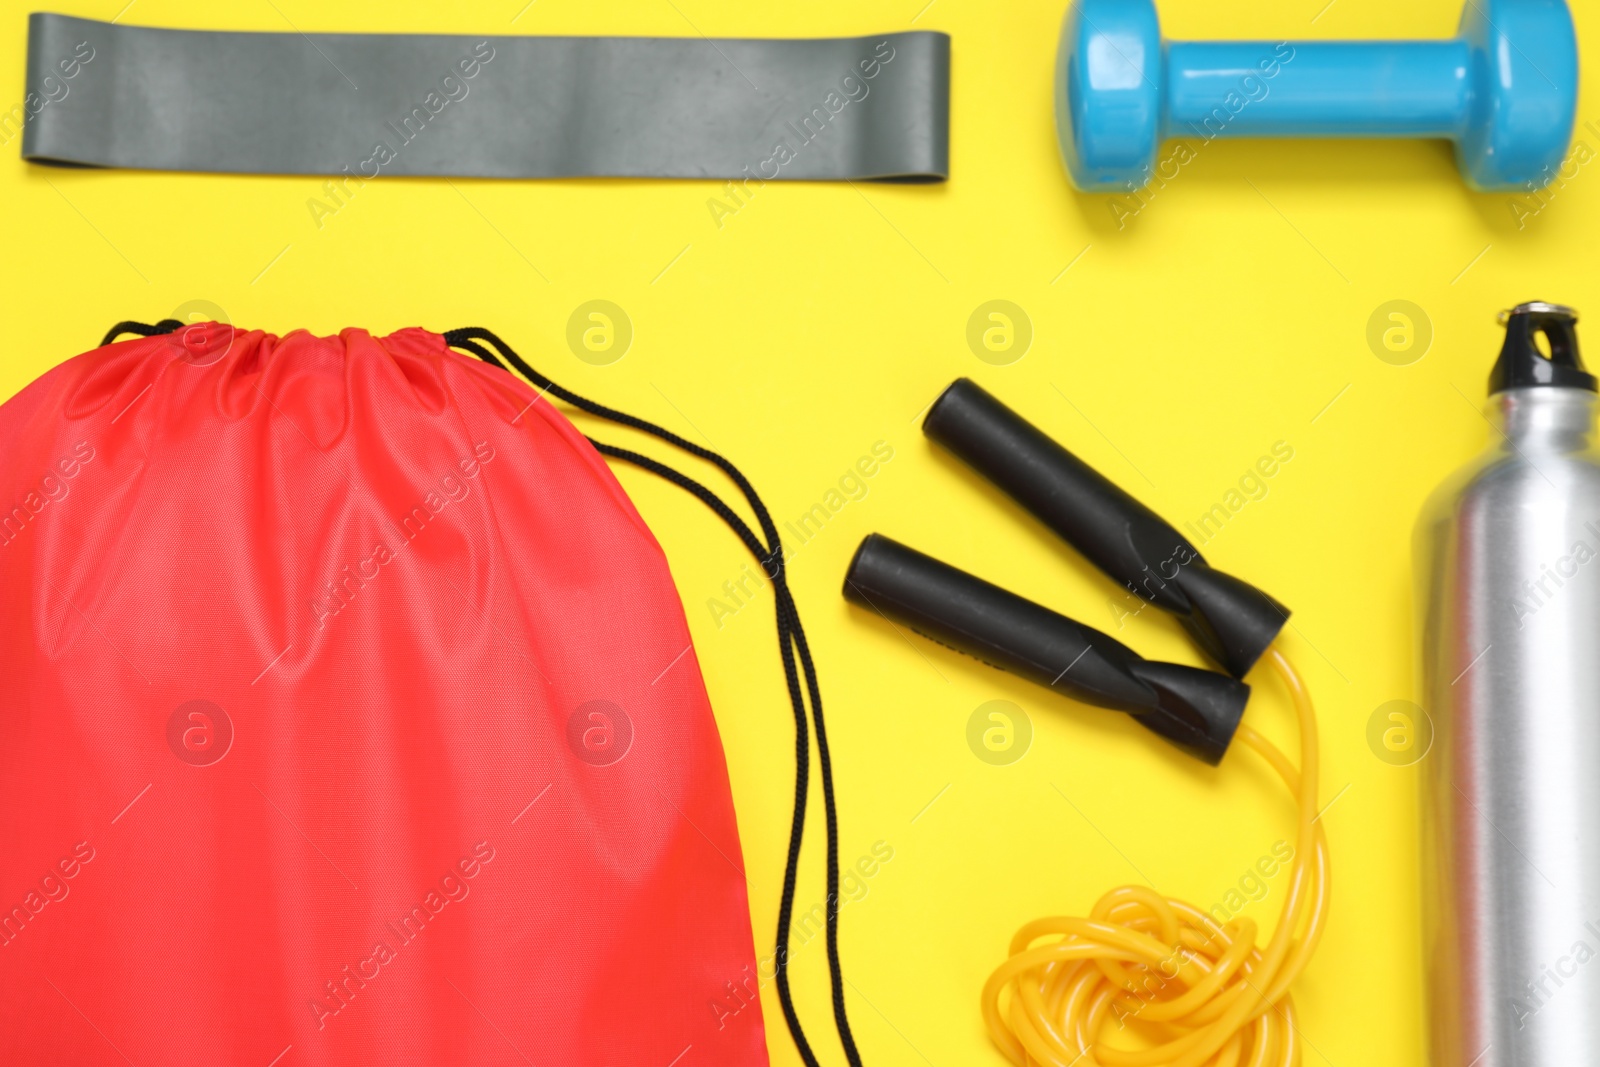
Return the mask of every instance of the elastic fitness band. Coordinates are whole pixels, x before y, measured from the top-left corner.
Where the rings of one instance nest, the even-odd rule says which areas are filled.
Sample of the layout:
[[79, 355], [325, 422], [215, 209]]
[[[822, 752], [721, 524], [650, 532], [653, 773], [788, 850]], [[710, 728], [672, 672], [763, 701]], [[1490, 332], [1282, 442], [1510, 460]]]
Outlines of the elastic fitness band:
[[[1276, 930], [1264, 948], [1256, 947], [1257, 923], [1244, 916], [1222, 923], [1190, 903], [1162, 896], [1146, 886], [1121, 886], [1103, 895], [1086, 918], [1050, 917], [1027, 923], [1012, 939], [1009, 959], [993, 972], [982, 993], [982, 1011], [992, 1039], [1015, 1065], [1030, 1067], [1294, 1067], [1301, 1052], [1289, 987], [1311, 959], [1324, 928], [1328, 911], [1329, 866], [1326, 836], [1317, 816], [1319, 756], [1316, 723], [1310, 695], [1286, 657], [1275, 646], [1266, 653], [1293, 702], [1299, 725], [1301, 756], [1298, 772], [1279, 748], [1246, 724], [1236, 734], [1269, 764], [1297, 800], [1297, 841], [1288, 893]], [[1107, 1026], [1131, 1021], [1150, 1041], [1143, 1049], [1102, 1041]]]
[[949, 37], [927, 30], [831, 40], [256, 33], [155, 29], [38, 13], [30, 15], [24, 158], [39, 163], [184, 171], [326, 175], [357, 183], [384, 175], [532, 178], [611, 176], [734, 179], [742, 181], [879, 179], [942, 180], [948, 173]]

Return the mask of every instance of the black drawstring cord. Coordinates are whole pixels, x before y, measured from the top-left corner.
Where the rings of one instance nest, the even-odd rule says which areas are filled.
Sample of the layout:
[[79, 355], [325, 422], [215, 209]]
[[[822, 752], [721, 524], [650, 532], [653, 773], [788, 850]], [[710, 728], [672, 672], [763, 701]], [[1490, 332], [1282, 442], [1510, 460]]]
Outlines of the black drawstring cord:
[[145, 337], [169, 334], [182, 327], [184, 323], [179, 320], [166, 319], [152, 325], [131, 321], [119, 322], [108, 332], [100, 343], [101, 347], [109, 345], [125, 332]]
[[[795, 1009], [788, 979], [788, 950], [809, 786], [809, 736], [805, 699], [809, 695], [824, 795], [827, 853], [826, 941], [835, 1024], [850, 1067], [863, 1067], [847, 1016], [838, 944], [839, 872], [837, 808], [821, 696], [813, 658], [788, 584], [782, 541], [767, 509], [747, 478], [727, 459], [657, 425], [600, 404], [566, 390], [538, 372], [492, 332], [472, 326], [444, 334], [447, 345], [467, 351], [509, 373], [512, 367], [539, 389], [590, 414], [651, 435], [718, 467], [738, 486], [755, 516], [765, 541], [715, 493], [694, 479], [645, 455], [589, 439], [599, 453], [637, 466], [681, 487], [705, 503], [749, 549], [772, 582], [780, 650], [796, 725], [796, 775], [794, 806], [776, 938], [776, 978], [780, 1003], [796, 1046], [806, 1067], [820, 1067]], [[172, 333], [185, 324], [168, 318], [152, 325], [131, 321], [119, 322], [100, 343], [107, 346], [126, 332], [146, 337]], [[487, 341], [511, 367], [476, 341]]]
[[796, 1046], [806, 1067], [819, 1067], [794, 1006], [788, 978], [788, 950], [809, 784], [809, 742], [805, 697], [809, 695], [824, 794], [827, 849], [826, 937], [835, 1024], [850, 1067], [863, 1067], [847, 1017], [838, 941], [839, 880], [838, 823], [831, 760], [826, 734], [821, 694], [811, 653], [788, 583], [782, 542], [767, 509], [747, 478], [727, 459], [660, 426], [597, 403], [565, 389], [538, 372], [492, 332], [475, 326], [446, 332], [446, 342], [502, 369], [511, 370], [490, 350], [475, 342], [486, 341], [533, 386], [587, 413], [651, 435], [718, 467], [737, 485], [749, 505], [766, 540], [762, 540], [720, 497], [694, 479], [649, 457], [591, 439], [601, 454], [636, 465], [681, 487], [705, 503], [740, 538], [769, 576], [774, 592], [778, 638], [796, 726], [796, 776], [794, 807], [776, 935], [776, 977], [780, 1003]]

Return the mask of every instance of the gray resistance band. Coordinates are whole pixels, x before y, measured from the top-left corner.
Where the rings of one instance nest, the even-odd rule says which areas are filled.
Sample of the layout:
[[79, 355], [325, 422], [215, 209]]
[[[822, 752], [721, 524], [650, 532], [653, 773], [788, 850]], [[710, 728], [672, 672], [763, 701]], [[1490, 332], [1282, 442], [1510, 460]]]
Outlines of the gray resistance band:
[[162, 170], [348, 176], [361, 179], [390, 175], [532, 178], [607, 176], [738, 179], [945, 179], [948, 167], [949, 37], [932, 31], [804, 40], [592, 37], [511, 37], [213, 32], [144, 28], [35, 12], [30, 18], [25, 111], [0, 120], [24, 123], [23, 158], [39, 163]]

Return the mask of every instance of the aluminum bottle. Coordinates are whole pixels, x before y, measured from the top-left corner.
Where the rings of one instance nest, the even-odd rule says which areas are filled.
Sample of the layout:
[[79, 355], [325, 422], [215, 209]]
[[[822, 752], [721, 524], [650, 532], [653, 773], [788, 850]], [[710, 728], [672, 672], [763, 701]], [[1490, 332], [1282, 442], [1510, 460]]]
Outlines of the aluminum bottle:
[[1424, 710], [1432, 719], [1433, 745], [1423, 760], [1424, 921], [1433, 1067], [1566, 1067], [1600, 1063], [1600, 455], [1595, 450], [1596, 383], [1579, 358], [1573, 310], [1536, 302], [1502, 314], [1506, 343], [1490, 379], [1489, 417], [1497, 430], [1486, 453], [1436, 491], [1423, 513], [1417, 535]]

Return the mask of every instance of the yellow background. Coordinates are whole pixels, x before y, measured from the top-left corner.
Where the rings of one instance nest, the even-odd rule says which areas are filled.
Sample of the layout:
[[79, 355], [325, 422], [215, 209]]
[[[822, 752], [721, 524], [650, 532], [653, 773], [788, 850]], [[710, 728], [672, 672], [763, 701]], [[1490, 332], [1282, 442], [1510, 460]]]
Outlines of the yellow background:
[[[1419, 1064], [1422, 1057], [1414, 776], [1376, 758], [1365, 736], [1374, 709], [1412, 693], [1408, 534], [1425, 493], [1487, 440], [1479, 408], [1499, 336], [1494, 311], [1527, 298], [1595, 304], [1594, 228], [1600, 221], [1600, 168], [1576, 167], [1544, 205], [1466, 191], [1442, 143], [1211, 144], [1120, 230], [1105, 199], [1073, 194], [1057, 161], [1050, 89], [1060, 3], [954, 0], [768, 5], [685, 0], [329, 3], [253, 0], [233, 5], [137, 0], [120, 14], [130, 24], [263, 30], [813, 36], [924, 28], [953, 34], [951, 181], [937, 186], [770, 184], [718, 227], [708, 206], [714, 182], [377, 180], [317, 227], [307, 206], [321, 180], [45, 170], [22, 164], [14, 139], [0, 168], [7, 252], [0, 260], [7, 331], [0, 390], [6, 397], [125, 317], [154, 321], [192, 299], [217, 303], [235, 323], [264, 329], [489, 325], [566, 385], [714, 445], [744, 467], [783, 521], [805, 513], [880, 439], [895, 455], [793, 560], [793, 582], [819, 658], [837, 766], [846, 863], [884, 841], [894, 852], [842, 914], [851, 1015], [868, 1064], [999, 1064], [977, 1014], [977, 992], [1019, 923], [1049, 913], [1082, 913], [1105, 888], [1140, 879], [1203, 906], [1218, 902], [1293, 824], [1288, 799], [1246, 751], [1208, 771], [1110, 713], [1080, 707], [891, 628], [841, 600], [840, 578], [861, 536], [879, 530], [1110, 631], [1151, 657], [1199, 662], [1175, 624], [1151, 611], [1116, 625], [1113, 586], [922, 437], [917, 417], [946, 383], [969, 374], [1179, 525], [1208, 511], [1279, 440], [1295, 455], [1204, 549], [1211, 562], [1263, 586], [1296, 611], [1286, 643], [1319, 700], [1334, 879], [1333, 918], [1321, 953], [1295, 990], [1309, 1062], [1358, 1067]], [[708, 604], [747, 562], [708, 512], [676, 490], [627, 469], [620, 476], [670, 554], [728, 752], [761, 946], [773, 931], [792, 781], [791, 739], [766, 594], [717, 626]], [[1168, 36], [1288, 38], [1449, 36], [1459, 16], [1458, 0], [1163, 0]], [[636, 334], [624, 359], [600, 368], [580, 361], [565, 343], [568, 315], [596, 297], [624, 307]], [[968, 315], [991, 298], [1021, 305], [1034, 326], [1031, 350], [1009, 367], [980, 362], [965, 342]], [[1032, 749], [1010, 767], [981, 763], [965, 741], [972, 711], [996, 698], [1020, 704], [1033, 723]], [[1366, 340], [1373, 310], [1395, 298], [1416, 302], [1432, 322], [1432, 348], [1406, 367], [1379, 361]], [[821, 938], [796, 948], [798, 1000], [826, 1063], [843, 1062], [829, 1035]], [[26, 5], [13, 5], [0, 41], [0, 82], [22, 96]], [[814, 807], [800, 906], [822, 899], [820, 807]], [[1289, 717], [1269, 681], [1250, 719], [1291, 745]], [[797, 1063], [770, 986], [763, 999], [774, 1063]], [[1600, 147], [1600, 103], [1589, 89], [1579, 105], [1579, 140]], [[76, 0], [53, 10], [109, 20], [124, 0]], [[1249, 913], [1270, 926], [1287, 882], [1281, 873]]]

